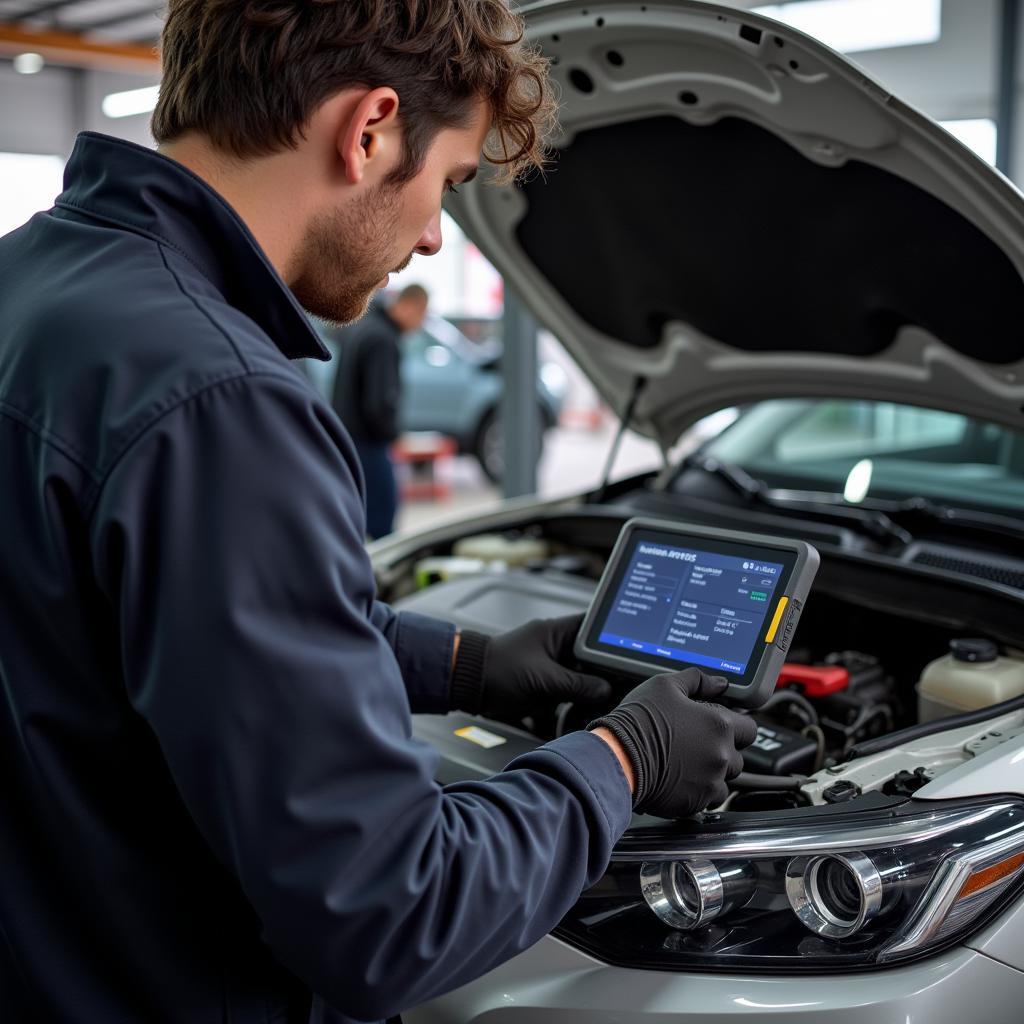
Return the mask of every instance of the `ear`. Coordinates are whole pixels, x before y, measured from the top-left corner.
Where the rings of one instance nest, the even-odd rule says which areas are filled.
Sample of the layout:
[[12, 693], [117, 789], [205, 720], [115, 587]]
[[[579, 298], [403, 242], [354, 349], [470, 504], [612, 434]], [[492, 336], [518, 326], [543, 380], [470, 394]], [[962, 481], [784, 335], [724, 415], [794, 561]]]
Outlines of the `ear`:
[[399, 99], [395, 90], [387, 87], [380, 87], [368, 91], [362, 95], [342, 129], [338, 142], [340, 155], [344, 163], [346, 182], [351, 185], [359, 184], [363, 179], [368, 163], [383, 156], [387, 139], [396, 134]]

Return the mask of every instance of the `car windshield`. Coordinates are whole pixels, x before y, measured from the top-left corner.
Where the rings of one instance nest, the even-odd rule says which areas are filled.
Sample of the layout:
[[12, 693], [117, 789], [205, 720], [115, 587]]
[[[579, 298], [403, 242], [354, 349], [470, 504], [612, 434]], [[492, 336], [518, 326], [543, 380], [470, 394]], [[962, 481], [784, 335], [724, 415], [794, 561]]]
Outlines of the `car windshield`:
[[801, 399], [764, 401], [745, 408], [730, 427], [706, 445], [703, 453], [727, 464], [736, 465], [772, 486], [845, 495], [848, 501], [870, 503], [872, 497], [888, 499], [926, 498], [953, 506], [1009, 512], [1021, 517], [1024, 506], [1024, 432], [949, 412], [874, 401]]

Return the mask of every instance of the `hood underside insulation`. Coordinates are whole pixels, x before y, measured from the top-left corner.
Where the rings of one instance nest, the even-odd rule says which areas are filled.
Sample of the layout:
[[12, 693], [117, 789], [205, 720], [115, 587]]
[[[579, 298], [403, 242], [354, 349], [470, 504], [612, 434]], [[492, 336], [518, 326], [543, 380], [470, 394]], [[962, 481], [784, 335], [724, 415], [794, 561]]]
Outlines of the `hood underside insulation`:
[[526, 255], [584, 321], [602, 333], [643, 349], [658, 345], [665, 323], [678, 320], [725, 344], [747, 351], [824, 352], [865, 357], [885, 351], [903, 325], [918, 325], [960, 352], [990, 364], [1009, 364], [1024, 358], [1024, 283], [1008, 257], [987, 236], [949, 206], [890, 172], [853, 160], [838, 168], [817, 165], [764, 128], [734, 117], [696, 127], [669, 115], [582, 131], [558, 154], [550, 175], [522, 186], [528, 209], [515, 232]]

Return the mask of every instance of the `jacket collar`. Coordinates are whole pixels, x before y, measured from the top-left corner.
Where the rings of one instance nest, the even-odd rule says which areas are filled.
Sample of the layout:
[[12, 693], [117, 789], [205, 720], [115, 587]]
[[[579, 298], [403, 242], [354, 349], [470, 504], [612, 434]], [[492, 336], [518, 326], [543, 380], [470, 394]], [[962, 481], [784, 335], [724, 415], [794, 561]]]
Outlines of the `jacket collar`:
[[316, 334], [307, 317], [240, 217], [218, 193], [184, 166], [150, 149], [94, 132], [80, 133], [65, 171], [64, 188], [55, 205], [90, 215], [154, 239], [178, 251], [218, 288], [225, 300], [255, 321], [288, 358], [310, 357], [326, 360], [331, 356]]

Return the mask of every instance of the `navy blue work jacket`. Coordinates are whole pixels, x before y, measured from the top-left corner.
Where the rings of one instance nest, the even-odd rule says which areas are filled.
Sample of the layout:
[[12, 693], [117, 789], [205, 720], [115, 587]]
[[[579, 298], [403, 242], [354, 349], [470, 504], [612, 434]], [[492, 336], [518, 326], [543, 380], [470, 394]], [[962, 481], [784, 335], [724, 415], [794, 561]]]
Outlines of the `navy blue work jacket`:
[[365, 547], [362, 487], [352, 443], [338, 419], [290, 360], [325, 355], [301, 310], [237, 215], [203, 181], [161, 154], [89, 133], [76, 144], [56, 206], [0, 240], [0, 1016], [5, 1023], [230, 1024], [380, 1019], [467, 981], [538, 940], [601, 873], [630, 813], [627, 785], [609, 747], [591, 734], [574, 733], [519, 759], [492, 780], [440, 788], [433, 779], [437, 754], [411, 737], [410, 712], [446, 710], [453, 628], [377, 604]]

